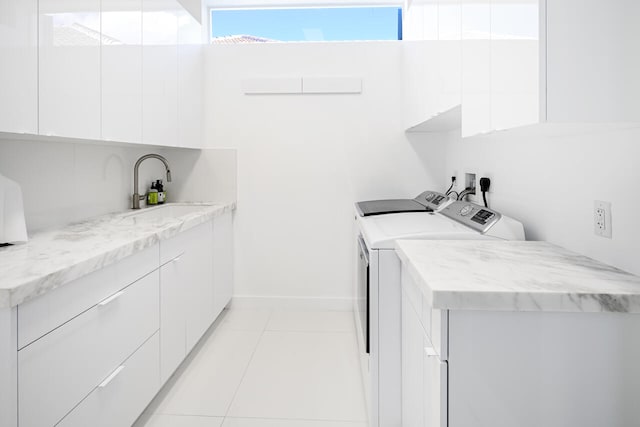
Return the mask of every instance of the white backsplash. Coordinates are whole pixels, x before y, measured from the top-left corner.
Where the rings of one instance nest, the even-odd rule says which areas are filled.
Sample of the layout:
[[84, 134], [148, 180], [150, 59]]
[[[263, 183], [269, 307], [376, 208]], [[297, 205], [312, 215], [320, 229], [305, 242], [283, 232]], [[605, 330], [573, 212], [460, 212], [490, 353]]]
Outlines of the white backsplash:
[[[173, 182], [166, 185], [169, 201], [227, 201], [235, 199], [235, 166], [236, 158], [234, 150], [196, 150], [154, 147], [150, 146], [120, 146], [81, 142], [77, 143], [2, 139], [0, 143], [0, 173], [19, 183], [23, 192], [26, 221], [29, 233], [112, 212], [122, 211], [130, 208], [133, 189], [133, 167], [139, 157], [148, 153], [157, 153], [165, 156], [171, 165]], [[140, 193], [146, 192], [152, 180], [161, 179], [166, 182], [166, 175], [162, 163], [150, 158], [140, 166]]]

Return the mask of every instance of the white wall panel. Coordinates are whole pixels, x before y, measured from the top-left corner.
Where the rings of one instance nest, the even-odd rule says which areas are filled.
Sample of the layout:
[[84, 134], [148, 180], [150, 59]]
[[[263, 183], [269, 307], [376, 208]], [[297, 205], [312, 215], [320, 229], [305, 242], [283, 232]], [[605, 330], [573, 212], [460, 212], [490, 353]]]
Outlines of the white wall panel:
[[[209, 147], [238, 148], [238, 209], [234, 217], [236, 248], [235, 295], [310, 298], [352, 298], [352, 226], [354, 201], [379, 198], [413, 197], [428, 188], [433, 188], [442, 174], [437, 163], [427, 168], [424, 161], [440, 152], [439, 144], [413, 144], [404, 134], [404, 121], [401, 106], [403, 87], [402, 44], [397, 42], [332, 43], [206, 46], [206, 110], [205, 137]], [[361, 77], [363, 90], [360, 95], [284, 95], [248, 96], [243, 93], [242, 80], [258, 76], [265, 78], [285, 76]]]

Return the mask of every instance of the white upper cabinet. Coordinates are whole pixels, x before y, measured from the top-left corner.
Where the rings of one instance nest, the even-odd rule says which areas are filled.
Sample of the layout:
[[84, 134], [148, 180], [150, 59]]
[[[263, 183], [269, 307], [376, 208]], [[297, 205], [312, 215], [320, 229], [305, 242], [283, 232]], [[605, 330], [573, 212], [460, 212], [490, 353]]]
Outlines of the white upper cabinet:
[[203, 77], [202, 26], [175, 0], [0, 0], [0, 132], [26, 133], [93, 140], [101, 140], [198, 148], [202, 147]]
[[640, 30], [637, 23], [640, 18], [640, 2], [632, 0], [615, 0], [604, 2], [593, 0], [463, 0], [462, 28], [463, 32], [462, 135], [469, 136], [530, 125], [549, 123], [636, 123], [640, 121], [640, 58], [637, 54], [640, 50]]
[[191, 14], [183, 10], [178, 13], [178, 145], [182, 147], [202, 148], [203, 100], [203, 62], [202, 27]]
[[37, 89], [37, 63], [38, 59], [37, 40], [37, 26], [38, 18], [37, 0], [1, 0], [0, 5], [0, 68], [0, 132], [9, 132], [37, 134], [38, 128], [37, 102], [38, 98]]
[[539, 0], [491, 0], [491, 40], [490, 57], [491, 79], [490, 83], [491, 93], [491, 130], [501, 130], [536, 123], [539, 117], [540, 84], [539, 71], [540, 58], [539, 43]]
[[597, 122], [640, 122], [640, 2], [636, 0], [610, 0], [605, 2], [596, 0], [546, 0], [546, 116], [541, 118], [551, 122]]
[[177, 47], [178, 35], [178, 12], [182, 9], [175, 0], [143, 0], [142, 33], [143, 46], [142, 77], [143, 84], [142, 99], [142, 142], [148, 144], [174, 146], [178, 145], [178, 51]]
[[462, 136], [467, 136], [487, 132], [491, 130], [491, 106], [490, 102], [491, 88], [491, 5], [489, 0], [463, 0], [461, 21], [462, 31]]
[[[405, 121], [409, 131], [424, 131], [439, 116], [459, 106], [461, 94], [461, 41], [461, 0], [433, 0], [419, 1], [415, 0], [406, 11], [404, 33], [404, 64], [406, 72], [405, 87]], [[437, 120], [443, 124], [447, 121]]]
[[101, 0], [102, 10], [101, 16], [102, 24], [102, 82], [101, 87], [102, 133], [102, 139], [112, 141], [134, 142], [138, 143], [142, 141], [142, 0]]
[[403, 40], [407, 41], [416, 40], [438, 40], [438, 0], [414, 0], [409, 2], [409, 6], [404, 10], [403, 29]]
[[461, 0], [438, 0], [438, 31], [437, 54], [437, 81], [436, 88], [437, 100], [435, 114], [439, 115], [460, 105], [461, 101], [461, 11]]
[[101, 40], [100, 15], [100, 0], [39, 0], [39, 134], [90, 139], [100, 139], [101, 114], [100, 109]]

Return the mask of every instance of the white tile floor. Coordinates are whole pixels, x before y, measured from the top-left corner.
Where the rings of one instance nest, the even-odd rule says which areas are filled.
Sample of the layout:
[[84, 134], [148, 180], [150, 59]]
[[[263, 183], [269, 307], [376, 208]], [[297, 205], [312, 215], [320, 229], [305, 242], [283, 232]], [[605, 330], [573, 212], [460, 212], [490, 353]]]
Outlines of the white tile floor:
[[139, 419], [134, 427], [366, 427], [366, 412], [358, 359], [356, 339], [352, 312], [305, 312], [231, 309], [226, 312]]

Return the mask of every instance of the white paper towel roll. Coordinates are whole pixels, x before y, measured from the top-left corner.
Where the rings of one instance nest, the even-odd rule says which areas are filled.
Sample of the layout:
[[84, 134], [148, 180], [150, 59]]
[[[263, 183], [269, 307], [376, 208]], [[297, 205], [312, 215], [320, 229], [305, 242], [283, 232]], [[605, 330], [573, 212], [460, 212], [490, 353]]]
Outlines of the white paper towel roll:
[[27, 234], [24, 212], [22, 193], [20, 186], [15, 182], [1, 175], [0, 176], [0, 243], [10, 243], [14, 244], [21, 243], [26, 243], [28, 239]]

